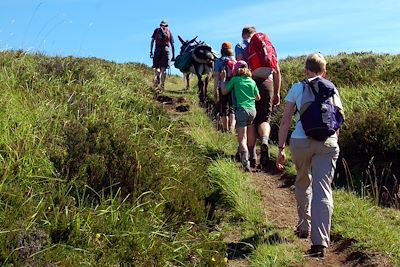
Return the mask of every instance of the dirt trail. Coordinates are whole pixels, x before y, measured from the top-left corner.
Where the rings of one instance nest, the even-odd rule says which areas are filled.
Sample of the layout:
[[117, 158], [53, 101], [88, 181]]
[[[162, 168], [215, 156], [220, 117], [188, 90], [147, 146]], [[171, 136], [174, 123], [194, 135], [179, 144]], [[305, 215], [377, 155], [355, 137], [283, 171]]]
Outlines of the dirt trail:
[[[252, 182], [254, 187], [260, 192], [268, 220], [271, 220], [279, 228], [295, 229], [297, 221], [297, 213], [293, 182], [286, 179], [279, 173], [272, 173], [258, 172], [250, 174], [253, 176]], [[327, 249], [326, 254], [324, 259], [320, 259], [308, 258], [304, 266], [309, 267], [327, 267], [346, 266], [379, 267], [386, 267], [391, 266], [386, 259], [376, 255], [372, 255], [359, 251], [350, 250], [353, 241], [343, 240], [339, 238], [332, 237], [331, 246]], [[240, 241], [240, 232], [237, 230], [232, 232], [224, 241], [228, 244], [229, 250], [228, 252], [229, 256], [228, 267], [250, 267], [250, 262], [248, 259], [251, 251], [244, 242]], [[166, 99], [162, 97], [158, 99], [166, 108], [172, 117], [177, 117], [181, 111], [175, 108], [181, 106], [184, 101], [183, 98], [176, 99], [167, 97]], [[305, 252], [310, 248], [311, 244], [309, 239], [297, 239], [293, 242]], [[271, 161], [271, 165], [275, 164]]]
[[[253, 177], [252, 181], [253, 185], [260, 193], [266, 210], [267, 218], [273, 222], [278, 228], [284, 228], [295, 229], [297, 221], [296, 201], [294, 195], [294, 189], [293, 182], [289, 181], [279, 174], [265, 173], [252, 173]], [[384, 267], [391, 266], [386, 258], [376, 255], [370, 254], [360, 251], [351, 250], [350, 248], [354, 241], [332, 237], [331, 246], [327, 249], [326, 254], [324, 259], [306, 258], [308, 259], [304, 266], [309, 267], [332, 267], [341, 266]], [[227, 266], [231, 267], [241, 267], [250, 266], [249, 261], [245, 259], [232, 259]], [[293, 242], [305, 252], [310, 248], [311, 244], [310, 239], [297, 239]]]

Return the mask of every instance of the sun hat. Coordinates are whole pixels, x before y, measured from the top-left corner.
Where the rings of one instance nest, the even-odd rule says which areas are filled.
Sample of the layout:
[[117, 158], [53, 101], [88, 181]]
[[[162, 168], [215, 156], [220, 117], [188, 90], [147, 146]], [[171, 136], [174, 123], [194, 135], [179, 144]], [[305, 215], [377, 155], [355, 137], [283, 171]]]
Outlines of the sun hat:
[[223, 42], [221, 48], [222, 49], [232, 49], [232, 44], [229, 42]]
[[167, 20], [163, 20], [160, 22], [160, 26], [168, 26], [168, 24]]
[[248, 68], [248, 66], [246, 62], [242, 60], [240, 60], [236, 62], [234, 66], [234, 70], [236, 73], [237, 69], [242, 68]]

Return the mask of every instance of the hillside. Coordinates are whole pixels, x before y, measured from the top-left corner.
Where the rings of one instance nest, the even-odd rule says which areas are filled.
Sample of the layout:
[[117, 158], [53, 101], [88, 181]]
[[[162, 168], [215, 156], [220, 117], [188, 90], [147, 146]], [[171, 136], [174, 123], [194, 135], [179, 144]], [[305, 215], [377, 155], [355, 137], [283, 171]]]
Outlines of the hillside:
[[[117, 64], [94, 58], [50, 57], [26, 54], [18, 50], [0, 53], [1, 123], [0, 142], [1, 181], [0, 188], [0, 264], [7, 266], [80, 266], [84, 265], [107, 266], [224, 266], [235, 262], [232, 251], [231, 233], [236, 233], [237, 245], [247, 241], [251, 246], [245, 250], [245, 261], [253, 266], [300, 266], [307, 265], [292, 233], [290, 223], [281, 226], [265, 215], [266, 205], [256, 179], [241, 172], [231, 160], [236, 148], [234, 136], [216, 132], [210, 119], [198, 105], [195, 92], [182, 91], [183, 81], [178, 77], [168, 77], [167, 95], [157, 97], [163, 104], [157, 102], [150, 88], [152, 71], [148, 67], [138, 64]], [[395, 93], [385, 93], [397, 90], [400, 61], [397, 56], [341, 55], [331, 60], [355, 62], [350, 69], [356, 68], [363, 57], [375, 58], [379, 66], [386, 62], [392, 62], [391, 68], [376, 67], [374, 74], [356, 76], [357, 83], [339, 83], [343, 97], [347, 103], [347, 127], [341, 136], [343, 156], [353, 174], [352, 186], [378, 203], [396, 206], [398, 190], [382, 201], [383, 183], [376, 179], [394, 176], [399, 142], [395, 130], [400, 126], [399, 107]], [[335, 211], [335, 234], [343, 240], [355, 240], [353, 248], [355, 252], [374, 253], [394, 266], [400, 264], [398, 226], [400, 216], [398, 210], [381, 208], [344, 191], [337, 191], [337, 207]], [[384, 177], [370, 175], [371, 183], [378, 181], [376, 188], [357, 181], [358, 175], [363, 176], [362, 159], [373, 155], [388, 171]], [[287, 85], [298, 76], [301, 58], [290, 58], [281, 62]], [[382, 129], [386, 131], [384, 137], [373, 131], [368, 132], [359, 127], [364, 124], [369, 127], [371, 110], [383, 112], [375, 117], [385, 123]], [[362, 102], [352, 102], [361, 92], [365, 98]], [[174, 109], [183, 105], [190, 112], [181, 113]], [[359, 151], [345, 145], [357, 141]], [[331, 73], [332, 77], [342, 77], [340, 70]], [[385, 109], [379, 105], [390, 100], [390, 105]], [[168, 105], [170, 96], [175, 100], [175, 106]], [[377, 149], [365, 150], [364, 144]], [[287, 174], [289, 182], [293, 174]], [[356, 216], [359, 221], [351, 221]]]

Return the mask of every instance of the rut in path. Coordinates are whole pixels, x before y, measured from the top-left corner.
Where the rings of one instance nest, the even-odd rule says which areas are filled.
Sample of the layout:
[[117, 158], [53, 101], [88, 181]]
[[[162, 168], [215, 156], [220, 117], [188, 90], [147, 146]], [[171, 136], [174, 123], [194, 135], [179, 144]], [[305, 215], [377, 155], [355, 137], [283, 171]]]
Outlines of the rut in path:
[[[252, 174], [252, 184], [255, 189], [260, 192], [267, 217], [275, 225], [279, 228], [295, 229], [297, 221], [297, 213], [293, 182], [289, 179], [285, 179], [281, 174], [273, 173], [256, 172]], [[351, 240], [344, 240], [339, 237], [331, 237], [331, 244], [327, 251], [324, 259], [320, 259], [308, 258], [304, 266], [309, 267], [329, 267], [344, 266], [375, 267], [386, 267], [391, 266], [386, 258], [377, 255], [373, 255], [360, 251], [355, 251], [350, 249], [355, 242]], [[224, 240], [228, 245], [229, 249], [228, 254], [230, 255], [227, 267], [247, 267], [251, 266], [250, 262], [248, 258], [251, 252], [245, 242], [241, 242], [241, 235], [239, 230], [230, 233]], [[188, 110], [179, 110], [179, 107], [186, 106], [183, 97], [176, 98], [165, 96], [157, 96], [158, 101], [164, 104], [166, 111], [173, 117], [178, 117], [181, 113]], [[310, 248], [311, 244], [310, 239], [296, 239], [293, 243], [305, 252]], [[271, 166], [275, 163], [270, 162]]]

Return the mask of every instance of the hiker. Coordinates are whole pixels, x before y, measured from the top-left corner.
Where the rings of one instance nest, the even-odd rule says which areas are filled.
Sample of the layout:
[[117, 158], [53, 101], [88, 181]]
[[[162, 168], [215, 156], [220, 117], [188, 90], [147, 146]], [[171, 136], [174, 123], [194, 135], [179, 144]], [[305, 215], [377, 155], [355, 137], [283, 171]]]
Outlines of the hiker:
[[[166, 75], [166, 70], [169, 66], [169, 46], [171, 46], [172, 53], [172, 57], [171, 61], [175, 61], [175, 57], [174, 40], [172, 35], [168, 28], [168, 23], [165, 19], [160, 22], [160, 27], [155, 29], [151, 37], [150, 50], [150, 56], [153, 60], [152, 68], [154, 68], [153, 88], [156, 90], [159, 88], [162, 92], [164, 90], [164, 86]], [[153, 45], [155, 41], [155, 49], [153, 55]]]
[[248, 58], [248, 54], [247, 50], [250, 42], [250, 40], [253, 34], [256, 33], [256, 28], [253, 26], [247, 26], [242, 29], [242, 41], [235, 46], [235, 54], [236, 60], [244, 60], [247, 64]]
[[[333, 199], [331, 185], [339, 153], [338, 138], [338, 131], [332, 131], [333, 135], [318, 140], [306, 135], [304, 128], [305, 123], [301, 123], [299, 109], [303, 110], [301, 104], [306, 93], [305, 89], [306, 83], [316, 83], [320, 91], [319, 79], [332, 87], [335, 93], [332, 98], [332, 100], [338, 110], [343, 110], [342, 105], [336, 87], [329, 81], [324, 79], [326, 72], [326, 61], [320, 53], [314, 53], [307, 57], [305, 63], [305, 71], [306, 81], [295, 83], [288, 92], [285, 98], [285, 104], [282, 118], [279, 130], [279, 150], [276, 161], [276, 166], [279, 170], [283, 170], [286, 157], [285, 154], [285, 149], [288, 132], [291, 125], [292, 117], [295, 113], [296, 119], [296, 123], [295, 128], [291, 135], [290, 142], [290, 148], [292, 160], [295, 165], [297, 172], [295, 184], [295, 193], [297, 204], [299, 220], [295, 231], [298, 237], [303, 238], [307, 238], [311, 230], [311, 237], [312, 245], [308, 256], [323, 257], [325, 248], [329, 246], [330, 240], [331, 219], [333, 210]], [[313, 110], [313, 113], [319, 112], [320, 119], [322, 115], [321, 107], [319, 110]]]
[[254, 81], [251, 77], [251, 71], [249, 70], [246, 62], [241, 60], [234, 65], [234, 73], [232, 79], [225, 84], [226, 72], [224, 69], [221, 73], [222, 89], [221, 88], [222, 94], [226, 95], [231, 91], [235, 96], [236, 100], [234, 104], [236, 120], [236, 129], [238, 137], [240, 158], [243, 167], [245, 171], [252, 171], [249, 159], [249, 152], [247, 144], [247, 139], [248, 135], [255, 135], [255, 129], [253, 126], [253, 121], [256, 115], [255, 101], [260, 100], [260, 95], [257, 87]]
[[[269, 138], [271, 130], [270, 121], [273, 107], [278, 106], [280, 102], [281, 75], [275, 50], [269, 40], [266, 34], [256, 32], [256, 28], [253, 26], [247, 26], [242, 29], [242, 42], [237, 45], [235, 49], [237, 59], [244, 58], [248, 64], [252, 72], [252, 78], [256, 83], [261, 97], [260, 101], [256, 102], [256, 108], [257, 114], [254, 123], [256, 129], [255, 134], [257, 135], [248, 137], [248, 145], [249, 149], [251, 166], [254, 168], [257, 160], [256, 147], [257, 136], [261, 140], [260, 158], [260, 168], [265, 171], [268, 167], [269, 159]], [[265, 62], [266, 61], [257, 60], [259, 55], [267, 56], [263, 53], [265, 49], [258, 48], [261, 51], [257, 51], [257, 43], [261, 37], [264, 37], [270, 46], [268, 48], [272, 47], [272, 51], [266, 51], [274, 56], [272, 60]]]
[[214, 102], [218, 105], [221, 120], [222, 128], [222, 132], [230, 132], [234, 130], [235, 124], [235, 118], [233, 110], [232, 99], [231, 93], [224, 95], [221, 91], [221, 79], [220, 75], [223, 70], [227, 71], [225, 79], [227, 83], [233, 76], [233, 68], [236, 61], [234, 57], [234, 53], [230, 42], [223, 42], [221, 48], [221, 57], [216, 60], [214, 66]]

